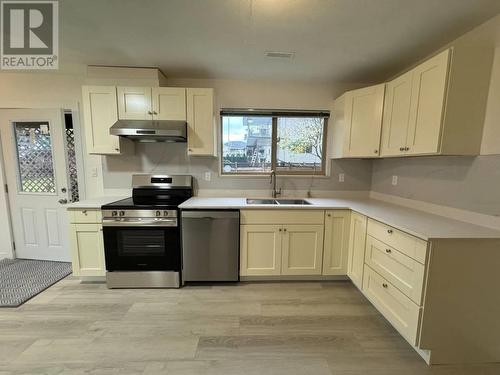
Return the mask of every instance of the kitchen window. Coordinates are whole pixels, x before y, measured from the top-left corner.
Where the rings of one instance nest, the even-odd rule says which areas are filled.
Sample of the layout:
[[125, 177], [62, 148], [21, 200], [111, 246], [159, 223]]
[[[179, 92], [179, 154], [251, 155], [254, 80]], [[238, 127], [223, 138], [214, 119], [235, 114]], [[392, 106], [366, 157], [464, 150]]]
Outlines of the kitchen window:
[[221, 170], [223, 175], [269, 174], [273, 170], [282, 175], [325, 175], [326, 135], [328, 112], [294, 111], [239, 110], [221, 110], [222, 146]]

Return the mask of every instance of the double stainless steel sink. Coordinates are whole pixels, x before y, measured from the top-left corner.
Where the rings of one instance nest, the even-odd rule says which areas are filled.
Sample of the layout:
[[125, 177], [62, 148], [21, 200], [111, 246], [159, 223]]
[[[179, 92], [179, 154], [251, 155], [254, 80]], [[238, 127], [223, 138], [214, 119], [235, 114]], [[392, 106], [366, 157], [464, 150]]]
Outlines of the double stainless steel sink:
[[270, 199], [272, 198], [266, 199], [254, 199], [246, 198], [246, 203], [250, 205], [310, 205], [311, 203], [303, 199]]

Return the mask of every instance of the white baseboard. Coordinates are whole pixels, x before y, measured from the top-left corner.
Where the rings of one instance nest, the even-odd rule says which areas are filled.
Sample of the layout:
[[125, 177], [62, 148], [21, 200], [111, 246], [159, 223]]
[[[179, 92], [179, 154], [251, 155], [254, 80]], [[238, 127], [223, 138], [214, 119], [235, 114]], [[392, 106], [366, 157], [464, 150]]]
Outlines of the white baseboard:
[[291, 276], [278, 275], [276, 276], [240, 276], [240, 281], [340, 281], [349, 280], [347, 276], [341, 275], [337, 276], [317, 275], [292, 276]]
[[437, 204], [405, 198], [397, 196], [371, 191], [369, 195], [370, 198], [387, 202], [437, 215], [444, 216], [453, 219], [465, 222], [498, 230], [500, 230], [500, 217], [489, 215], [479, 213]]

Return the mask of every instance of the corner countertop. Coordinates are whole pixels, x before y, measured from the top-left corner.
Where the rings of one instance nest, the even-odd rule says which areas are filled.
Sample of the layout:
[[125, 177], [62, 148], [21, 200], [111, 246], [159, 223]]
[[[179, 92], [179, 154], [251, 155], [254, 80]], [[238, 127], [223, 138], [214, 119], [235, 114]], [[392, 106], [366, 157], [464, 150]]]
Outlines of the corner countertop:
[[70, 210], [73, 209], [100, 209], [102, 205], [108, 204], [119, 200], [127, 198], [127, 196], [104, 196], [102, 197], [93, 198], [71, 203], [66, 205], [66, 209]]
[[469, 238], [473, 239], [484, 238], [491, 238], [500, 239], [500, 230], [493, 229], [449, 218], [402, 206], [373, 199], [340, 199], [318, 198], [305, 198], [311, 205], [250, 205], [246, 203], [246, 198], [229, 198], [193, 197], [178, 206], [182, 209], [266, 209], [270, 210], [281, 209], [294, 209], [298, 210], [311, 209], [349, 209], [386, 224], [425, 240], [438, 239]]

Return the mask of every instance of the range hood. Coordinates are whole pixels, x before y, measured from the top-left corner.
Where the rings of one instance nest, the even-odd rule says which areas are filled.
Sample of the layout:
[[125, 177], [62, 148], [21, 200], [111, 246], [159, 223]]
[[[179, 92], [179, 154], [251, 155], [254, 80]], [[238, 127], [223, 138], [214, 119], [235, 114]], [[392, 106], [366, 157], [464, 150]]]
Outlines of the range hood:
[[187, 125], [185, 121], [163, 120], [118, 120], [110, 129], [110, 134], [130, 139], [139, 142], [187, 142]]

